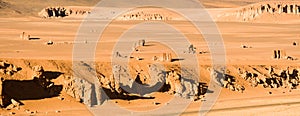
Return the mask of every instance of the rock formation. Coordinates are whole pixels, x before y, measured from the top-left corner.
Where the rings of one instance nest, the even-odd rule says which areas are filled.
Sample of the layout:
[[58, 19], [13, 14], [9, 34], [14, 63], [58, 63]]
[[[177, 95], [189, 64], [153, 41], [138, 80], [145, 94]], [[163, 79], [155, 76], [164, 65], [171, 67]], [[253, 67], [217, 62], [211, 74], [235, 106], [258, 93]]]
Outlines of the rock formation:
[[33, 72], [33, 73], [32, 77], [35, 78], [42, 78], [44, 70], [44, 68], [42, 66], [38, 65], [36, 66], [35, 66], [32, 68]]
[[164, 62], [171, 62], [172, 61], [172, 57], [171, 53], [163, 53], [162, 60]]
[[[224, 88], [227, 88], [232, 91], [237, 91], [243, 93], [243, 92], [245, 89], [246, 88], [242, 85], [236, 83], [236, 79], [235, 77], [225, 73], [223, 73], [220, 71], [213, 69], [212, 70], [212, 75], [215, 79], [216, 77], [215, 81], [220, 84], [222, 84], [220, 85]], [[223, 77], [225, 78], [222, 78]]]
[[20, 34], [20, 38], [24, 40], [30, 40], [30, 35], [25, 32], [23, 32]]
[[101, 102], [102, 99], [97, 99], [97, 98], [94, 92], [97, 91], [101, 92], [101, 90], [98, 90], [95, 84], [93, 84], [81, 78], [75, 78], [74, 83], [75, 87], [73, 88], [75, 88], [74, 95], [73, 97], [85, 104], [91, 106], [96, 105], [98, 105], [101, 104], [97, 102]]
[[156, 13], [146, 12], [140, 11], [142, 12], [137, 12], [129, 13], [122, 16], [124, 17], [121, 17], [121, 20], [171, 20], [172, 18], [172, 17], [164, 15], [165, 14]]
[[[86, 80], [82, 78], [76, 78], [72, 76], [66, 76], [65, 74], [64, 79], [63, 87], [64, 85], [63, 92], [64, 90], [67, 94], [76, 99], [76, 101], [84, 103], [86, 105], [91, 106], [96, 105], [100, 105], [105, 100], [105, 96], [102, 98], [96, 98], [99, 97], [103, 97], [101, 96], [97, 96], [95, 92], [97, 91], [102, 95], [101, 93], [102, 91], [100, 86], [97, 87], [97, 85], [93, 83], [89, 82]], [[99, 77], [102, 78], [104, 77]]]
[[4, 105], [4, 101], [3, 88], [3, 83], [4, 79], [2, 76], [0, 79], [0, 107], [3, 107]]
[[275, 59], [281, 59], [292, 60], [296, 60], [298, 59], [291, 56], [286, 55], [286, 54], [285, 50], [275, 50], [274, 49], [272, 58]]
[[143, 39], [141, 40], [139, 40], [138, 43], [139, 46], [145, 46], [146, 41]]
[[76, 99], [76, 101], [80, 102], [81, 101], [80, 98], [79, 91], [77, 90], [80, 90], [76, 88], [75, 82], [75, 78], [74, 78], [71, 76], [64, 76], [64, 84], [63, 82], [64, 87], [63, 89], [67, 94]]
[[187, 53], [193, 54], [196, 53], [196, 46], [195, 48], [193, 44], [192, 44], [188, 46]]
[[203, 88], [200, 88], [200, 86], [199, 82], [183, 77], [176, 71], [172, 70], [174, 71], [167, 72], [161, 67], [155, 64], [151, 64], [153, 65], [149, 65], [149, 67], [150, 81], [146, 83], [147, 82], [143, 81], [145, 75], [141, 73], [138, 73], [134, 79], [131, 78], [128, 72], [123, 66], [119, 65], [114, 65], [113, 67], [113, 71], [114, 73], [109, 78], [105, 77], [100, 78], [102, 87], [108, 89], [112, 92], [114, 92], [119, 95], [124, 95], [127, 93], [133, 93], [138, 94], [142, 96], [146, 94], [148, 94], [152, 92], [163, 91], [161, 92], [167, 91], [171, 94], [173, 94], [177, 96], [189, 99], [193, 99], [196, 100], [200, 98], [199, 96], [204, 94], [203, 93]]
[[255, 19], [265, 13], [274, 15], [275, 14], [281, 15], [283, 14], [287, 14], [300, 15], [300, 2], [291, 2], [273, 1], [270, 1], [266, 2], [262, 2], [246, 6], [232, 12], [228, 12], [224, 13], [221, 17], [235, 17], [236, 20], [241, 21], [250, 21]]
[[134, 51], [139, 51], [138, 47], [143, 46], [145, 46], [146, 41], [144, 39], [140, 39], [142, 40], [137, 40], [139, 41], [135, 42], [132, 48]]
[[43, 18], [58, 17], [63, 17], [75, 15], [82, 15], [89, 14], [90, 12], [90, 10], [88, 9], [80, 9], [76, 8], [60, 7], [48, 7], [44, 9], [38, 13], [39, 16]]
[[290, 70], [288, 66], [287, 69], [283, 69], [279, 71], [279, 73], [274, 72], [275, 68], [271, 66], [269, 68], [265, 68], [269, 71], [269, 74], [268, 75], [260, 74], [262, 73], [257, 71], [255, 72], [245, 71], [241, 71], [241, 68], [239, 73], [241, 77], [248, 81], [251, 86], [254, 87], [258, 87], [256, 86], [261, 85], [265, 88], [280, 88], [278, 87], [286, 88], [291, 89], [289, 90], [296, 89], [299, 85], [299, 78], [298, 73], [300, 72], [296, 69], [294, 69]]
[[50, 40], [45, 44], [48, 45], [53, 45], [55, 43], [51, 40]]
[[274, 50], [273, 58], [276, 59], [282, 59], [286, 57], [286, 54], [284, 50]]
[[4, 61], [0, 61], [0, 75], [1, 73], [4, 74], [11, 76], [15, 74], [13, 73], [15, 73], [21, 70], [21, 68], [9, 63]]
[[194, 80], [183, 78], [185, 77], [181, 77], [181, 75], [176, 71], [173, 70], [167, 73], [166, 81], [166, 84], [170, 85], [170, 90], [168, 91], [172, 94], [175, 94], [175, 96], [179, 96], [188, 99], [198, 100], [200, 95], [201, 95], [200, 89], [204, 89], [202, 88], [200, 88], [200, 83]]

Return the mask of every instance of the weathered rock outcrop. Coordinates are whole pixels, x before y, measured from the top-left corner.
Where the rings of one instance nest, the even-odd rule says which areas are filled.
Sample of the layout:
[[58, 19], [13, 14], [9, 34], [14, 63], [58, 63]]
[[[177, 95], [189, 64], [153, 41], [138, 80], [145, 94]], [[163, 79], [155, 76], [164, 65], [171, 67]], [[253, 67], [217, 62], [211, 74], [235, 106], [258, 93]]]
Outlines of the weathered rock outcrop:
[[132, 93], [136, 93], [141, 95], [148, 94], [152, 92], [161, 91], [169, 91], [170, 94], [174, 94], [174, 95], [188, 99], [192, 99], [197, 100], [201, 94], [203, 95], [202, 88], [200, 88], [200, 84], [197, 80], [193, 80], [189, 78], [183, 77], [181, 76], [179, 72], [173, 70], [169, 72], [164, 71], [163, 67], [160, 66], [156, 64], [151, 64], [153, 65], [149, 65], [150, 82], [146, 84], [144, 84], [141, 80], [141, 75], [137, 74], [136, 78], [133, 81], [127, 72], [123, 67], [119, 65], [115, 65], [114, 68], [114, 74], [115, 80], [119, 80], [120, 86], [123, 89], [127, 92]]
[[[148, 66], [150, 72], [139, 72], [131, 77], [130, 70], [124, 66], [115, 64], [117, 65], [113, 65], [112, 70], [113, 74], [109, 76], [99, 75], [98, 76], [100, 82], [98, 86], [94, 83], [87, 80], [83, 78], [77, 78], [70, 76], [65, 76], [64, 89], [69, 95], [73, 97], [87, 105], [99, 105], [107, 99], [111, 98], [126, 99], [130, 99], [131, 94], [139, 95], [135, 97], [144, 97], [144, 95], [154, 92], [165, 92], [169, 91], [169, 93], [181, 97], [188, 99], [192, 99], [197, 100], [205, 93], [205, 86], [202, 85], [197, 81], [190, 78], [182, 77], [179, 72], [175, 71], [167, 72], [165, 71], [164, 67], [156, 64], [152, 64]], [[145, 82], [145, 79], [150, 80]], [[97, 96], [97, 91], [100, 95]], [[87, 64], [84, 65], [89, 67]], [[148, 74], [150, 76], [148, 79]], [[79, 76], [78, 74], [75, 76]], [[135, 78], [132, 77], [135, 76]]]
[[35, 66], [32, 68], [33, 72], [33, 73], [32, 77], [35, 78], [42, 78], [43, 72], [44, 72], [44, 68], [42, 66], [38, 65], [36, 66]]
[[83, 15], [88, 14], [90, 13], [90, 9], [83, 9], [77, 8], [61, 7], [48, 7], [42, 10], [42, 11], [38, 13], [39, 16], [43, 18], [58, 17], [63, 17], [75, 15]]
[[[94, 83], [92, 83], [82, 78], [76, 78], [69, 76], [65, 76], [64, 79], [64, 87], [63, 89], [67, 94], [76, 99], [76, 101], [81, 102], [89, 106], [98, 105], [102, 103], [105, 99], [99, 98], [98, 98], [97, 94], [101, 93], [102, 91], [100, 86], [96, 87], [97, 85]], [[95, 92], [97, 91], [98, 93]]]
[[78, 101], [90, 106], [99, 105], [103, 103], [103, 101], [107, 99], [105, 95], [106, 94], [102, 94], [103, 91], [102, 90], [101, 84], [94, 79], [94, 77], [103, 78], [102, 75], [98, 75], [98, 72], [90, 65], [94, 65], [92, 63], [88, 63], [81, 61], [79, 62], [75, 62], [73, 66], [74, 74], [73, 76], [65, 76], [64, 81], [64, 91], [68, 92], [67, 93]]
[[232, 20], [243, 21], [250, 21], [255, 19], [259, 17], [264, 14], [269, 14], [273, 15], [277, 14], [280, 15], [287, 14], [300, 15], [300, 2], [292, 2], [274, 1], [270, 1], [266, 2], [262, 2], [246, 6], [238, 9], [231, 12], [226, 12], [220, 16], [218, 16], [222, 18], [221, 19], [225, 17], [232, 17], [231, 21]]
[[[182, 98], [197, 100], [205, 93], [207, 88], [205, 88], [205, 85], [201, 84], [197, 80], [193, 80], [193, 77], [188, 78], [181, 75], [178, 71], [173, 70], [167, 73], [166, 81], [166, 84], [170, 85], [170, 88], [169, 93], [171, 94], [175, 94], [175, 96], [184, 97]], [[187, 75], [191, 76], [191, 74], [184, 74], [186, 77]], [[184, 69], [184, 73], [188, 73], [185, 71]]]
[[10, 76], [15, 75], [13, 74], [21, 70], [22, 68], [19, 67], [4, 61], [0, 61], [0, 74], [5, 74]]
[[170, 20], [173, 18], [169, 16], [165, 16], [164, 14], [154, 13], [138, 12], [135, 13], [132, 13], [124, 15], [123, 16], [123, 17], [119, 19], [124, 20]]

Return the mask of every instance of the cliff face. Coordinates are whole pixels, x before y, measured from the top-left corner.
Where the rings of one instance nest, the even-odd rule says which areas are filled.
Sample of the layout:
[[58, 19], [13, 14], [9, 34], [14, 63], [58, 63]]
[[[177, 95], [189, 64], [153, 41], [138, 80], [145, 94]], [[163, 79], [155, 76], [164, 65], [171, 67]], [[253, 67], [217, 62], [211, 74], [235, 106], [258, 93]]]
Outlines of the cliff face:
[[249, 21], [255, 20], [263, 15], [274, 15], [279, 16], [290, 15], [299, 16], [300, 14], [300, 2], [285, 2], [275, 1], [273, 2], [262, 2], [254, 4], [239, 8], [235, 9], [232, 11], [228, 11], [218, 16], [219, 18], [219, 20], [223, 20], [240, 21], [244, 22]]

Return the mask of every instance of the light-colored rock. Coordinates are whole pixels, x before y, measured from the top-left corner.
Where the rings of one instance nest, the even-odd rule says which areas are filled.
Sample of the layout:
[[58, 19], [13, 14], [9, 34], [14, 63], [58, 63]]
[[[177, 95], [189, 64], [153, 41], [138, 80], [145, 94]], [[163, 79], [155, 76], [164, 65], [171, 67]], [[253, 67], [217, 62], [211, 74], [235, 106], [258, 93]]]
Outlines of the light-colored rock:
[[42, 78], [42, 76], [44, 72], [44, 68], [41, 66], [39, 65], [35, 65], [37, 66], [32, 67], [33, 73], [32, 77], [35, 78], [35, 77], [38, 78]]

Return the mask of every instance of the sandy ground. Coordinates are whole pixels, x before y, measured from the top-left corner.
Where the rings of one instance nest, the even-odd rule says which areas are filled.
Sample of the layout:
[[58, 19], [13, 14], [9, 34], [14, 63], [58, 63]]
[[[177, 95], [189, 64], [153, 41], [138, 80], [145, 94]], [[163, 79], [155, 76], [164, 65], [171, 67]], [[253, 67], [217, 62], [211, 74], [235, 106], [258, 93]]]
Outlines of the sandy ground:
[[[8, 17], [6, 18], [0, 18], [0, 54], [1, 60], [6, 60], [18, 66], [24, 67], [19, 76], [11, 77], [14, 79], [30, 79], [30, 68], [25, 64], [27, 63], [43, 65], [46, 70], [63, 72], [69, 75], [72, 66], [73, 52], [74, 44], [86, 45], [84, 41], [77, 43], [73, 42], [81, 22], [81, 18], [68, 18], [46, 19], [35, 17]], [[260, 23], [242, 22], [218, 22], [216, 23], [224, 42], [226, 53], [226, 62], [230, 71], [235, 72], [237, 67], [244, 67], [249, 68], [262, 66], [267, 67], [270, 65], [276, 66], [278, 70], [290, 66], [299, 68], [299, 60], [292, 61], [286, 60], [275, 60], [271, 58], [274, 49], [286, 50], [287, 55], [300, 59], [299, 46], [292, 46], [292, 42], [299, 42], [299, 30], [300, 23], [294, 22], [294, 17], [290, 18], [291, 22], [287, 24], [280, 23], [271, 23], [267, 22], [269, 17], [265, 15], [266, 19]], [[290, 92], [286, 89], [281, 88], [275, 89], [266, 89], [260, 86], [256, 88], [251, 87], [237, 76], [246, 87], [245, 93], [233, 92], [223, 88], [222, 91], [211, 111], [207, 115], [285, 115], [296, 115], [299, 113], [300, 99], [299, 101], [300, 91], [297, 89]], [[56, 97], [33, 100], [20, 100], [23, 104], [19, 110], [15, 109], [9, 110], [0, 110], [0, 115], [9, 115], [12, 111], [18, 115], [29, 115], [30, 113], [26, 112], [27, 109], [37, 115], [93, 115], [87, 108], [86, 106], [76, 101], [65, 93], [62, 93]], [[198, 51], [208, 51], [208, 54], [196, 54], [200, 69], [200, 81], [207, 83], [210, 81], [209, 73], [206, 69], [211, 63], [211, 58], [208, 46], [202, 35], [198, 32], [187, 21], [170, 21], [166, 23], [172, 24], [184, 31], [184, 34], [190, 42], [194, 44]], [[137, 23], [133, 21], [115, 21], [110, 28], [111, 30], [106, 33], [107, 38], [99, 42], [95, 53], [97, 64], [100, 65], [99, 71], [108, 76], [109, 65], [110, 61], [111, 49], [115, 42], [114, 37], [121, 31], [129, 29], [130, 25]], [[154, 24], [150, 25], [144, 25], [134, 28], [123, 36], [125, 40], [119, 42], [126, 45], [126, 39], [133, 37], [142, 38], [155, 38], [156, 41], [161, 40], [172, 41], [173, 46], [188, 46], [182, 44], [182, 42], [176, 40], [184, 37], [166, 26], [158, 27], [160, 23]], [[129, 100], [116, 99], [107, 101], [106, 104], [116, 104], [121, 108], [133, 112], [148, 112], [165, 106], [174, 97], [166, 93], [160, 93], [156, 92], [151, 94], [155, 99], [143, 99]], [[168, 47], [157, 42], [153, 41], [146, 44], [150, 45], [139, 49], [140, 52], [135, 52], [130, 55], [144, 58], [143, 62], [131, 59], [137, 67], [151, 63], [153, 55], [159, 55], [163, 52], [172, 52], [173, 56], [177, 55]], [[190, 104], [182, 115], [197, 115], [202, 102], [198, 101]], [[205, 5], [212, 7], [211, 12], [216, 13], [223, 9], [217, 9], [214, 7], [220, 7], [219, 2], [205, 2]], [[227, 7], [238, 7], [247, 3], [239, 2], [229, 2], [226, 4], [222, 4], [222, 8]], [[104, 113], [117, 112], [107, 107], [100, 106], [103, 112], [101, 110], [94, 115], [108, 115]], [[20, 35], [23, 31], [29, 34], [36, 40], [24, 40], [20, 39]], [[179, 112], [171, 110], [157, 113], [156, 115], [171, 115]], [[45, 45], [50, 40], [54, 41], [54, 45]], [[251, 46], [251, 48], [243, 49], [241, 45]], [[154, 33], [139, 33], [140, 30], [152, 32]], [[104, 22], [98, 21], [90, 24], [100, 24]], [[55, 82], [60, 83], [59, 77]], [[161, 103], [155, 106], [154, 102]], [[65, 98], [61, 101], [59, 98]], [[211, 101], [202, 101], [206, 103]], [[177, 62], [171, 64], [177, 64]]]

